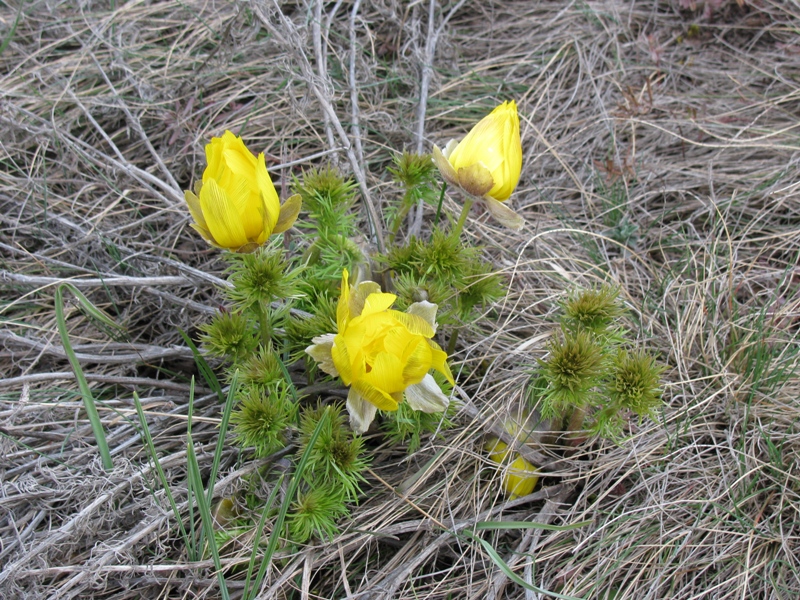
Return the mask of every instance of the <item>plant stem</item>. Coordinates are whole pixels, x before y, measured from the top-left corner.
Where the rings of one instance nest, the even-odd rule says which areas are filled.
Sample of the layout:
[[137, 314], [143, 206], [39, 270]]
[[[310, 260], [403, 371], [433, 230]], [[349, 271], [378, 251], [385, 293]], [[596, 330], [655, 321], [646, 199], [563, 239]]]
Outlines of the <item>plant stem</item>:
[[454, 238], [459, 238], [463, 229], [466, 219], [470, 209], [474, 202], [473, 198], [467, 197], [464, 204], [463, 208], [458, 221], [454, 230], [452, 234]]
[[261, 342], [264, 348], [268, 348], [271, 340], [272, 331], [269, 318], [267, 306], [265, 302], [259, 301], [257, 304], [257, 309], [261, 339]]
[[570, 415], [568, 423], [565, 432], [566, 443], [571, 446], [578, 446], [586, 437], [585, 433], [580, 432], [582, 431], [587, 412], [585, 407], [575, 407]]
[[443, 181], [437, 209], [434, 221], [434, 227], [437, 226], [440, 219], [443, 201], [447, 187], [447, 183]]
[[455, 346], [459, 336], [460, 328], [456, 328], [453, 332], [448, 342], [447, 355], [450, 356], [455, 352]]

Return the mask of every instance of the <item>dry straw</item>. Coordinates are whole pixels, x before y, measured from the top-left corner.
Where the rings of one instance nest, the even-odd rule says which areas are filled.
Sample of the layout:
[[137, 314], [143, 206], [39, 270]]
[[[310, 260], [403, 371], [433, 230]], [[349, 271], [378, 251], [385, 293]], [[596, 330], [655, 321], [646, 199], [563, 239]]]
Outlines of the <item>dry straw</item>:
[[[545, 598], [538, 588], [581, 599], [784, 599], [800, 597], [800, 406], [797, 380], [800, 234], [797, 43], [800, 16], [792, 3], [762, 2], [489, 2], [199, 2], [21, 3], [0, 18], [0, 228], [3, 392], [0, 398], [0, 595], [7, 598], [215, 598], [221, 594], [210, 554], [190, 563], [139, 436], [132, 395], [137, 390], [177, 509], [185, 513], [187, 382], [194, 366], [178, 330], [193, 332], [220, 297], [205, 273], [220, 275], [222, 264], [191, 232], [181, 193], [200, 174], [204, 142], [228, 128], [264, 153], [283, 199], [300, 168], [329, 161], [358, 179], [366, 222], [380, 223], [390, 153], [456, 138], [497, 102], [515, 98], [520, 108], [524, 167], [514, 204], [529, 225], [510, 233], [479, 212], [466, 229], [508, 277], [511, 292], [471, 331], [462, 333], [454, 364], [464, 404], [453, 429], [427, 438], [411, 457], [375, 436], [370, 482], [376, 486], [334, 540], [276, 551], [259, 598]], [[528, 370], [544, 352], [558, 302], [574, 286], [614, 281], [635, 316], [628, 326], [667, 364], [664, 408], [655, 424], [633, 422], [622, 444], [588, 441], [567, 458], [540, 447], [518, 448], [543, 468], [543, 487], [523, 499], [505, 500], [480, 444], [522, 398]], [[105, 472], [57, 331], [53, 299], [58, 284], [68, 281], [125, 328], [128, 338], [114, 340], [67, 302], [64, 320], [97, 406], [115, 468]], [[201, 477], [212, 467], [220, 409], [217, 394], [199, 390], [192, 433]], [[241, 597], [253, 539], [252, 527], [229, 535], [218, 550], [230, 598]], [[281, 457], [253, 461], [228, 449], [221, 454], [214, 498], [233, 496], [250, 474]], [[485, 521], [583, 526], [570, 529], [473, 529]]]

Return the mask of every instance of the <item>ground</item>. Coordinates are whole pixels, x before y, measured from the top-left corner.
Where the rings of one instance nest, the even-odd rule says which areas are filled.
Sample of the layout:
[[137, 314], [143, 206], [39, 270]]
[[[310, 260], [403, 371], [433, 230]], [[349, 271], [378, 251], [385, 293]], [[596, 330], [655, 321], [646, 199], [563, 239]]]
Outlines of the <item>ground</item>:
[[[277, 551], [260, 598], [419, 598], [788, 599], [800, 597], [800, 517], [798, 357], [800, 218], [800, 78], [800, 13], [795, 3], [765, 0], [528, 2], [513, 1], [229, 2], [70, 2], [13, 0], [0, 9], [0, 253], [2, 264], [0, 436], [0, 595], [6, 598], [216, 598], [221, 596], [211, 559], [190, 562], [139, 435], [131, 394], [141, 396], [163, 468], [185, 510], [188, 381], [195, 364], [179, 330], [193, 335], [220, 303], [221, 256], [193, 231], [182, 195], [202, 173], [204, 143], [229, 128], [266, 156], [282, 198], [305, 168], [329, 164], [358, 179], [379, 213], [394, 190], [386, 170], [394, 153], [443, 145], [504, 99], [519, 104], [524, 155], [522, 177], [511, 202], [528, 223], [519, 233], [505, 230], [477, 208], [465, 231], [507, 277], [510, 292], [460, 342], [450, 360], [463, 392], [454, 428], [427, 438], [413, 455], [373, 434], [369, 490], [335, 538]], [[576, 285], [590, 286], [615, 281], [632, 313], [631, 335], [664, 363], [663, 407], [656, 421], [633, 421], [619, 444], [590, 438], [573, 454], [543, 465], [540, 488], [531, 496], [506, 500], [481, 445], [493, 422], [521, 402], [531, 369], [543, 355], [558, 301]], [[114, 464], [104, 471], [79, 390], [56, 329], [55, 287], [68, 279], [126, 330], [117, 339], [87, 320], [69, 293], [65, 310], [72, 343], [99, 405]], [[193, 435], [203, 473], [208, 476], [221, 410], [216, 395], [198, 390]], [[264, 463], [229, 445], [216, 484], [217, 497], [232, 496]], [[222, 550], [231, 598], [241, 597], [252, 537], [243, 531]], [[491, 530], [464, 535], [483, 522], [531, 521], [575, 528]], [[458, 211], [455, 194], [444, 208]], [[492, 551], [512, 568], [500, 569]]]

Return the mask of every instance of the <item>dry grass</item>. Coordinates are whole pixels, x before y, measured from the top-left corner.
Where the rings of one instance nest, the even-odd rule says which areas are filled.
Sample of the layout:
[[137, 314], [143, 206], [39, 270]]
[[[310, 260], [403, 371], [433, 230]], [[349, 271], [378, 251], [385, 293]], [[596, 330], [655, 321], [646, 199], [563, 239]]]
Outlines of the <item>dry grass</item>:
[[[0, 36], [11, 40], [0, 55], [0, 255], [2, 259], [2, 343], [0, 549], [0, 594], [7, 598], [216, 598], [219, 594], [211, 562], [188, 563], [161, 492], [149, 492], [155, 481], [130, 418], [134, 388], [143, 398], [165, 470], [177, 489], [185, 488], [186, 379], [194, 367], [177, 329], [193, 330], [219, 302], [213, 281], [223, 265], [190, 229], [181, 193], [203, 168], [203, 143], [226, 128], [240, 133], [274, 165], [282, 186], [305, 166], [330, 161], [360, 178], [377, 212], [391, 192], [384, 169], [392, 152], [417, 146], [419, 92], [428, 87], [423, 147], [450, 139], [500, 99], [517, 98], [523, 121], [524, 171], [514, 202], [530, 225], [514, 235], [482, 216], [467, 229], [510, 277], [511, 292], [453, 359], [485, 375], [461, 382], [476, 410], [459, 413], [457, 426], [410, 457], [375, 436], [371, 491], [335, 540], [280, 555], [262, 598], [538, 598], [504, 576], [479, 544], [451, 534], [486, 519], [592, 524], [571, 531], [489, 532], [482, 534], [519, 574], [539, 587], [586, 599], [790, 599], [800, 597], [800, 518], [798, 349], [800, 221], [800, 83], [797, 78], [799, 5], [768, 0], [725, 1], [709, 15], [672, 2], [463, 2], [434, 7], [433, 29], [449, 16], [431, 47], [429, 3], [386, 0], [364, 3], [285, 3], [278, 9], [271, 3], [14, 1], [0, 12]], [[633, 424], [625, 444], [589, 443], [550, 472], [538, 497], [504, 501], [479, 450], [492, 418], [520, 400], [528, 367], [541, 355], [556, 301], [571, 285], [618, 281], [635, 316], [631, 328], [667, 365], [664, 410], [658, 423]], [[93, 300], [127, 328], [128, 340], [114, 342], [70, 308], [71, 334], [98, 399], [117, 468], [105, 474], [54, 327], [53, 284], [68, 279], [81, 284]], [[207, 469], [220, 405], [210, 394], [198, 399], [195, 433]], [[233, 450], [225, 454], [218, 492], [229, 494], [256, 465]], [[223, 563], [232, 569], [250, 556], [246, 534], [227, 547]], [[231, 569], [232, 597], [242, 592]]]

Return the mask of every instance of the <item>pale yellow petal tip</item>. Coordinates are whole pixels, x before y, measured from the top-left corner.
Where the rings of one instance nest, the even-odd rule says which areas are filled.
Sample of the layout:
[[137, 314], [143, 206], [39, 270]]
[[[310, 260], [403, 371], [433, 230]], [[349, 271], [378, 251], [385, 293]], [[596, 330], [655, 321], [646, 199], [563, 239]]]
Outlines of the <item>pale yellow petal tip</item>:
[[513, 230], [519, 231], [523, 228], [526, 222], [524, 218], [510, 208], [505, 204], [485, 195], [483, 199], [488, 210], [492, 217], [503, 225]]
[[355, 389], [351, 388], [348, 394], [346, 406], [350, 417], [350, 422], [351, 428], [355, 433], [362, 434], [366, 432], [374, 419], [377, 411], [376, 407], [361, 396]]
[[[458, 176], [457, 172], [450, 163], [446, 156], [438, 147], [434, 145], [432, 153], [432, 159], [435, 165], [438, 169], [443, 178], [448, 184], [459, 187]], [[447, 148], [450, 148], [449, 143]]]
[[300, 194], [296, 194], [287, 199], [281, 206], [277, 222], [272, 232], [274, 234], [281, 233], [287, 230], [293, 225], [297, 218], [302, 207], [302, 202]]
[[411, 408], [426, 413], [437, 413], [445, 411], [449, 404], [449, 398], [445, 396], [441, 389], [432, 376], [427, 374], [419, 384], [414, 384], [407, 387], [405, 391], [405, 398]]

